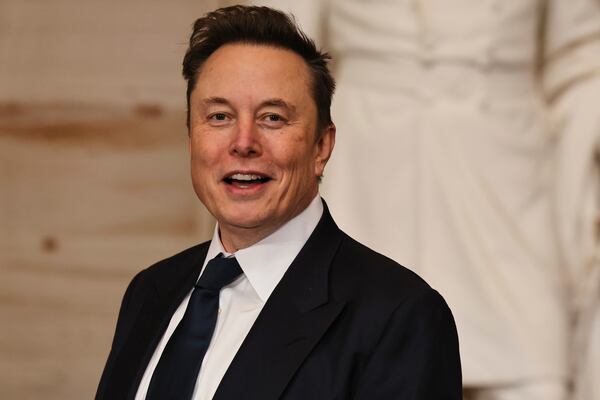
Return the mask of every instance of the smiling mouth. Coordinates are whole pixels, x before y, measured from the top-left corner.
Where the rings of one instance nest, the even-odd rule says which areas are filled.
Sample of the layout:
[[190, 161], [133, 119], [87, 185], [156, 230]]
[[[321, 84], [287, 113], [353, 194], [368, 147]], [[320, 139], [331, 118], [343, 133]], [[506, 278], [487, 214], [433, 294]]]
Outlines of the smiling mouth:
[[224, 178], [224, 182], [231, 185], [241, 188], [247, 188], [253, 186], [260, 185], [266, 183], [271, 180], [271, 178], [263, 175], [253, 174], [236, 173], [231, 175]]

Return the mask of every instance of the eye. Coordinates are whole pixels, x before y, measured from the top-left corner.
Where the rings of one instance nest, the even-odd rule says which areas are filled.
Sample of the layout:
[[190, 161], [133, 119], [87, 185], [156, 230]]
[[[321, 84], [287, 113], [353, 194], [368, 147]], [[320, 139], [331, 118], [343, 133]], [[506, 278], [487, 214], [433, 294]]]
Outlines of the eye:
[[287, 120], [282, 116], [278, 114], [270, 113], [266, 114], [265, 114], [261, 117], [261, 121], [264, 126], [268, 128], [275, 128], [273, 129], [281, 128], [286, 124]]
[[209, 114], [207, 118], [210, 124], [214, 126], [218, 126], [226, 124], [227, 122], [231, 120], [231, 118], [227, 113], [217, 112], [215, 113]]
[[283, 120], [281, 116], [274, 114], [270, 114], [268, 115], [267, 115], [266, 119], [271, 122], [276, 122], [281, 121]]
[[218, 121], [225, 121], [227, 118], [226, 114], [222, 113], [216, 113], [209, 116], [209, 120], [210, 119]]

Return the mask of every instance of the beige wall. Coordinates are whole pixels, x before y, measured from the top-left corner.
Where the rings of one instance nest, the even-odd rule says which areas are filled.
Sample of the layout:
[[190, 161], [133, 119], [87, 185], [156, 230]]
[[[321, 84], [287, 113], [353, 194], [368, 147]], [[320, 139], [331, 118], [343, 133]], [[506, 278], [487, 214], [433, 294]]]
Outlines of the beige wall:
[[215, 1], [178, 0], [169, 2], [154, 0], [104, 1], [80, 0], [1, 0], [0, 5], [0, 98], [22, 101], [54, 101], [58, 99], [122, 104], [143, 101], [159, 102], [172, 106], [183, 105], [182, 89], [184, 85], [180, 72], [181, 61], [193, 20], [214, 5]]
[[133, 273], [149, 264], [208, 237], [211, 223], [195, 197], [188, 177], [187, 144], [184, 116], [184, 83], [180, 74], [181, 60], [192, 20], [214, 5], [215, 1], [159, 1], [1, 0], [0, 5], [0, 319], [0, 399], [92, 399], [110, 344], [120, 298]]

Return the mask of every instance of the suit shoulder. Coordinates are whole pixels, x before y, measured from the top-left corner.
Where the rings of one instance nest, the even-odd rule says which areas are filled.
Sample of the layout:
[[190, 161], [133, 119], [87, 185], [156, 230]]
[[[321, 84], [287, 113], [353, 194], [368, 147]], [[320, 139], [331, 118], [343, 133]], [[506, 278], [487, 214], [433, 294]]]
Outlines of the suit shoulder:
[[335, 260], [335, 274], [349, 287], [353, 287], [353, 293], [362, 295], [371, 298], [398, 304], [409, 297], [420, 297], [426, 292], [436, 292], [423, 279], [414, 272], [395, 261], [375, 251], [344, 234], [340, 248]]

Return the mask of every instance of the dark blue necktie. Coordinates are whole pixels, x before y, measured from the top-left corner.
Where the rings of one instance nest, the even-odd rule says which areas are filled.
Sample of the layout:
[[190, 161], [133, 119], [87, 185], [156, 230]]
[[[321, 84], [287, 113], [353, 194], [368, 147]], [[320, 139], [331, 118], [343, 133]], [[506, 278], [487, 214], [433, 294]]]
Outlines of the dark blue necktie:
[[221, 288], [229, 284], [243, 272], [235, 258], [223, 258], [220, 253], [216, 258], [209, 261], [195, 286], [183, 317], [167, 344], [161, 356], [150, 382], [146, 400], [187, 400], [192, 398], [194, 388], [203, 359], [212, 337], [216, 324], [219, 305], [219, 295]]

